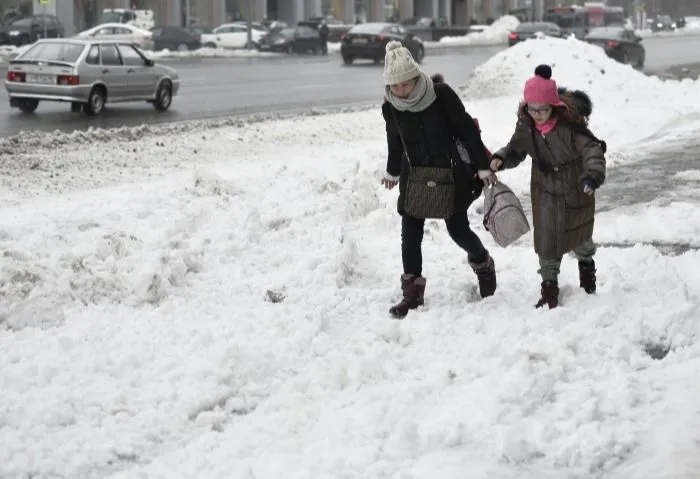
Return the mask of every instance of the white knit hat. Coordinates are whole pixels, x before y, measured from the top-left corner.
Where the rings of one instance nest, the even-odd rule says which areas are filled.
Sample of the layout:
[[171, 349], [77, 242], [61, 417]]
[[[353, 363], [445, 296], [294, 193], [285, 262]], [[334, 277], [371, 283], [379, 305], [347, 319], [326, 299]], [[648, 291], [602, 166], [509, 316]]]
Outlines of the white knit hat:
[[390, 41], [386, 46], [385, 60], [383, 78], [385, 85], [393, 85], [405, 82], [420, 75], [422, 72], [419, 66], [413, 58], [409, 50], [402, 45], [400, 41]]

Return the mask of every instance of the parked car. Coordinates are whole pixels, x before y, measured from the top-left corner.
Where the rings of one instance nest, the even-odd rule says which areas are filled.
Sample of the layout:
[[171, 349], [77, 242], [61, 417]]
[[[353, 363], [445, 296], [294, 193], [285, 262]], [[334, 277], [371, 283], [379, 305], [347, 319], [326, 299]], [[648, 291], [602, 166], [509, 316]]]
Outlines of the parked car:
[[5, 84], [11, 107], [17, 108], [26, 113], [34, 112], [41, 101], [70, 102], [72, 112], [84, 111], [87, 115], [99, 115], [107, 102], [146, 101], [153, 104], [156, 109], [166, 111], [171, 105], [173, 96], [177, 95], [180, 85], [179, 76], [173, 68], [158, 64], [146, 57], [142, 50], [130, 43], [116, 41], [72, 38], [68, 39], [41, 39], [28, 48], [9, 63]]
[[667, 31], [674, 31], [677, 26], [676, 24], [669, 15], [658, 15], [657, 17], [651, 18], [647, 20], [651, 28], [652, 32]]
[[153, 35], [154, 47], [154, 51], [160, 51], [166, 49], [172, 51], [179, 51], [198, 50], [202, 45], [199, 35], [192, 34], [183, 28], [175, 26], [157, 26], [151, 29]]
[[246, 48], [248, 47], [259, 48], [263, 37], [267, 36], [267, 31], [264, 32], [251, 27], [251, 45], [248, 44], [248, 27], [244, 24], [231, 23], [229, 24], [224, 24], [214, 29], [213, 33], [220, 38], [219, 46], [223, 48]]
[[308, 53], [319, 54], [321, 51], [321, 43], [318, 31], [306, 26], [287, 28], [272, 33], [264, 38], [260, 46], [261, 51], [281, 52], [291, 54], [297, 53], [302, 54]]
[[354, 59], [369, 59], [377, 63], [382, 62], [385, 56], [385, 47], [388, 42], [394, 40], [400, 41], [411, 53], [417, 63], [421, 63], [425, 55], [425, 50], [422, 40], [399, 24], [387, 23], [376, 23], [364, 23], [353, 26], [341, 39], [341, 54], [343, 62], [348, 65], [353, 63]]
[[14, 19], [0, 28], [0, 44], [20, 46], [33, 43], [40, 38], [59, 38], [65, 36], [65, 30], [61, 22], [53, 15], [47, 15], [41, 14]]
[[525, 23], [520, 23], [516, 29], [509, 33], [508, 38], [509, 47], [528, 39], [536, 37], [539, 32], [546, 36], [555, 37], [561, 37], [562, 35], [561, 29], [556, 24], [549, 22], [523, 22]]
[[203, 47], [210, 48], [217, 48], [220, 41], [220, 39], [217, 35], [213, 33], [213, 29], [207, 26], [203, 25], [196, 25], [196, 24], [185, 28], [186, 31], [198, 38]]
[[128, 42], [134, 43], [144, 50], [153, 50], [154, 46], [153, 36], [152, 32], [140, 28], [130, 24], [114, 23], [105, 23], [79, 33], [75, 37], [82, 38], [88, 38]]
[[633, 30], [621, 26], [619, 27], [601, 27], [591, 29], [589, 33], [584, 39], [588, 43], [602, 47], [608, 56], [619, 62], [632, 65], [636, 68], [643, 68], [645, 61], [645, 47], [641, 44], [642, 40]]

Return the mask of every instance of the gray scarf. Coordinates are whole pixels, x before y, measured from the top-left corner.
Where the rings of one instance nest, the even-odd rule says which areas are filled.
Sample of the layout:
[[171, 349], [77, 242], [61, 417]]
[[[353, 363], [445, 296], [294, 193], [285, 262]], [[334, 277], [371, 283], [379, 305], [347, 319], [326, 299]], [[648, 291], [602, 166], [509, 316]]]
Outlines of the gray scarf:
[[419, 112], [428, 108], [436, 99], [433, 81], [427, 74], [423, 72], [417, 78], [416, 84], [410, 95], [406, 98], [397, 98], [391, 91], [390, 86], [385, 86], [385, 98], [399, 111]]

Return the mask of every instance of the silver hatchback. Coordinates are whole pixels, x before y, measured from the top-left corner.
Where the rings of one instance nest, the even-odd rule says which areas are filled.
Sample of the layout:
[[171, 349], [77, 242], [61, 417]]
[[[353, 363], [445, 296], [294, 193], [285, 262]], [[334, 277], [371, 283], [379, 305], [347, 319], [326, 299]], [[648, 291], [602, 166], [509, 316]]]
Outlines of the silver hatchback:
[[5, 84], [11, 107], [15, 107], [26, 113], [34, 112], [41, 101], [71, 102], [71, 111], [77, 112], [81, 110], [90, 115], [97, 115], [102, 112], [106, 103], [134, 101], [146, 101], [152, 103], [156, 109], [166, 111], [171, 105], [173, 96], [177, 94], [180, 86], [178, 73], [172, 68], [154, 63], [136, 46], [127, 42], [70, 38], [66, 39], [41, 39], [9, 63]]

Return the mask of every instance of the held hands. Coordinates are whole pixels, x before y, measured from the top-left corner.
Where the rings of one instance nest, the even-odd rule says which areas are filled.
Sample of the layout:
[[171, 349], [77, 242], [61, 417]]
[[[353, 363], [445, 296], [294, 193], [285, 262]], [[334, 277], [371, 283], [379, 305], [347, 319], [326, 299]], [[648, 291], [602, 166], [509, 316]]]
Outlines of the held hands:
[[478, 173], [479, 178], [483, 181], [484, 185], [487, 187], [491, 186], [497, 182], [497, 178], [494, 172], [490, 170], [479, 170]]
[[491, 171], [495, 172], [500, 170], [502, 168], [503, 164], [503, 160], [497, 157], [493, 157], [491, 161], [489, 166]]

